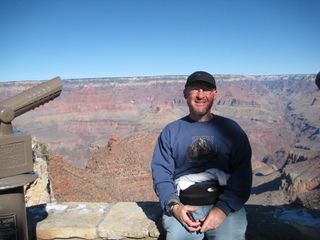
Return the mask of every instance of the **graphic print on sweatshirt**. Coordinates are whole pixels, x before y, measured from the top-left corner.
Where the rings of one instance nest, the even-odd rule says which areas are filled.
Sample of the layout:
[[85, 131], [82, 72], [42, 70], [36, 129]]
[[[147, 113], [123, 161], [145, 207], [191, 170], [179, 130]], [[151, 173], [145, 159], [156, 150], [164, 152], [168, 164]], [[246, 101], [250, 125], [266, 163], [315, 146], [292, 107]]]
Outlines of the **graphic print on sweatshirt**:
[[194, 136], [193, 135], [191, 144], [188, 148], [186, 156], [187, 156], [187, 160], [190, 162], [198, 162], [215, 161], [217, 154], [218, 156], [219, 150], [218, 146], [214, 141], [214, 137], [212, 136]]

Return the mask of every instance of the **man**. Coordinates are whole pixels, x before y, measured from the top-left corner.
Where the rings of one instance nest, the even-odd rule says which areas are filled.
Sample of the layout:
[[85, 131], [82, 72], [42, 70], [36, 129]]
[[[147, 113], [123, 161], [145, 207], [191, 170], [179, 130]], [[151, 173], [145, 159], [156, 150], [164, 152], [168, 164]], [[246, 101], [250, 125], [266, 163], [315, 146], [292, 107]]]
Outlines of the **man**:
[[213, 76], [207, 72], [199, 71], [188, 76], [183, 94], [188, 104], [190, 114], [167, 125], [161, 133], [156, 144], [151, 165], [155, 192], [159, 198], [161, 206], [164, 210], [163, 219], [163, 225], [167, 233], [167, 240], [203, 239], [205, 234], [208, 240], [216, 239], [220, 240], [237, 239], [242, 239], [245, 233], [247, 224], [246, 214], [243, 205], [249, 198], [252, 181], [251, 154], [251, 148], [247, 136], [235, 121], [211, 113], [212, 104], [217, 98], [216, 82]]

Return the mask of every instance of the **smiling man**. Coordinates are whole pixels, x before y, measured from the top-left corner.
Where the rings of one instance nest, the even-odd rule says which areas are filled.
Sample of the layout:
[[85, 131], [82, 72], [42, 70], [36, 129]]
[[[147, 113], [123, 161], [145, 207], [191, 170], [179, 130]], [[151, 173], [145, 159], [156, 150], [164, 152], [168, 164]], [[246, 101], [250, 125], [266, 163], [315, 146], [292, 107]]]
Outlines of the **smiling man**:
[[235, 121], [224, 117], [212, 114], [211, 109], [217, 97], [216, 81], [212, 75], [203, 71], [197, 71], [188, 77], [183, 93], [188, 105], [190, 114], [167, 125], [160, 134], [154, 152], [153, 159], [151, 164], [155, 191], [164, 210], [163, 219], [163, 225], [167, 233], [167, 240], [174, 240], [203, 239], [204, 235], [210, 240], [216, 239], [220, 240], [237, 239], [243, 239], [247, 225], [246, 213], [243, 206], [249, 197], [252, 181], [251, 154], [251, 148], [246, 134]]

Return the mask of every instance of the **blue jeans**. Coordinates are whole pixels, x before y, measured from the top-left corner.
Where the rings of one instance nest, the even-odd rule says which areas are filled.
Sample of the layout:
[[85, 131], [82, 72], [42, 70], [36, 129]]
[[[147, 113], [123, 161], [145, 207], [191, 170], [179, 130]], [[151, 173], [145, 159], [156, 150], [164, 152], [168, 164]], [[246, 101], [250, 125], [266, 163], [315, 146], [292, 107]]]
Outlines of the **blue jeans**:
[[[191, 233], [186, 229], [182, 225], [175, 217], [168, 216], [165, 212], [162, 219], [163, 223], [163, 226], [167, 233], [166, 240], [201, 240], [206, 236], [208, 240], [241, 240], [245, 239], [245, 234], [247, 225], [247, 221], [246, 212], [243, 207], [239, 211], [232, 213], [231, 212], [218, 228], [214, 230], [210, 230], [204, 233], [197, 233], [195, 232]], [[200, 219], [207, 215], [207, 214], [213, 207], [213, 205], [209, 205], [205, 206], [197, 206], [198, 210], [192, 213], [195, 219]]]

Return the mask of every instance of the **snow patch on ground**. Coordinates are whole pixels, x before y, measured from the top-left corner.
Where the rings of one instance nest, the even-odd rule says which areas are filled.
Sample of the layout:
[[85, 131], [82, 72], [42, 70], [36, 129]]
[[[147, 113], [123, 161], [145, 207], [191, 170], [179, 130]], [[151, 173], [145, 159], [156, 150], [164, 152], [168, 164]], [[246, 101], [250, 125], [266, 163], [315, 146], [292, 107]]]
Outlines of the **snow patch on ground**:
[[300, 209], [292, 210], [284, 209], [286, 208], [280, 206], [277, 210], [276, 208], [275, 211], [269, 213], [274, 217], [274, 218], [283, 220], [284, 222], [292, 224], [293, 223], [301, 225], [314, 227], [319, 228], [320, 228], [320, 218], [314, 218], [310, 213], [309, 214], [307, 209]]

